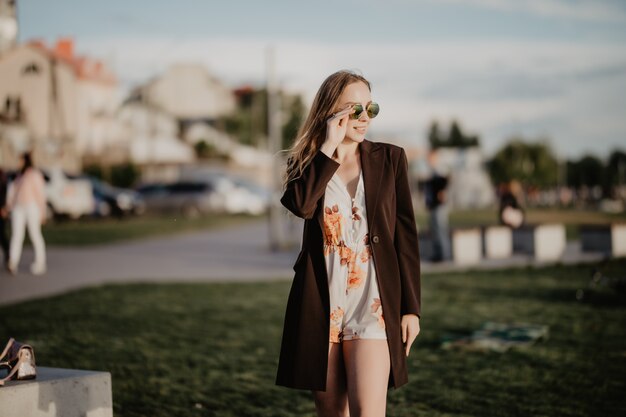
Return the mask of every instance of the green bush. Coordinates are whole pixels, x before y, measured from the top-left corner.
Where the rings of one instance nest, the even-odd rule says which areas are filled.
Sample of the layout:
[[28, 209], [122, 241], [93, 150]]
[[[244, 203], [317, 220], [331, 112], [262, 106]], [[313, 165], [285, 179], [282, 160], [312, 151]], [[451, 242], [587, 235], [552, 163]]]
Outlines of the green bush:
[[127, 188], [133, 186], [139, 179], [141, 174], [139, 169], [134, 164], [130, 163], [124, 163], [126, 164], [113, 165], [110, 169], [110, 181], [114, 186], [123, 187]]

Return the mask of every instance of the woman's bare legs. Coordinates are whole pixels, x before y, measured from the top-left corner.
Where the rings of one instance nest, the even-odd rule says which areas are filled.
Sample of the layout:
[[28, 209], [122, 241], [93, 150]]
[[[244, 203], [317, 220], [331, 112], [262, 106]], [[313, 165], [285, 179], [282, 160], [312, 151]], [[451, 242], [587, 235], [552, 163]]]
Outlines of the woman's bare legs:
[[313, 391], [318, 417], [349, 417], [347, 392], [346, 383], [345, 367], [342, 349], [342, 344], [334, 343], [329, 343], [329, 356], [327, 378], [326, 391]]
[[385, 417], [387, 392], [390, 369], [390, 360], [387, 340], [359, 339], [343, 342], [343, 350], [347, 381], [350, 417]]

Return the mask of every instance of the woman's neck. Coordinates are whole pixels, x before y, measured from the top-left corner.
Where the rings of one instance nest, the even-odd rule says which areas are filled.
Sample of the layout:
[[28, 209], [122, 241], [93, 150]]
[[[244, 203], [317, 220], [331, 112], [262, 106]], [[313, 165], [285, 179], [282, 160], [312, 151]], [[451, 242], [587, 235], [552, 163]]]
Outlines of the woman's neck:
[[336, 150], [337, 158], [338, 162], [341, 163], [347, 159], [349, 159], [359, 154], [359, 143], [353, 141], [349, 139], [344, 139], [344, 142], [340, 143]]

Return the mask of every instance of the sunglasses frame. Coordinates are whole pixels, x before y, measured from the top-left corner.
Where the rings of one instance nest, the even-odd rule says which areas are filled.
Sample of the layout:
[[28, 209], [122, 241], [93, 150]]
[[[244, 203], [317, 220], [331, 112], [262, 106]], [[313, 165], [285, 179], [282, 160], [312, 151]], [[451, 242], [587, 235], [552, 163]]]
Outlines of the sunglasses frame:
[[[374, 102], [370, 102], [364, 109], [363, 104], [359, 103], [354, 104], [352, 108], [356, 111], [348, 117], [354, 120], [359, 119], [363, 111], [367, 111], [368, 117], [371, 119], [375, 118], [380, 112], [380, 107], [378, 103]], [[373, 113], [369, 108], [376, 105], [377, 109], [376, 113]]]

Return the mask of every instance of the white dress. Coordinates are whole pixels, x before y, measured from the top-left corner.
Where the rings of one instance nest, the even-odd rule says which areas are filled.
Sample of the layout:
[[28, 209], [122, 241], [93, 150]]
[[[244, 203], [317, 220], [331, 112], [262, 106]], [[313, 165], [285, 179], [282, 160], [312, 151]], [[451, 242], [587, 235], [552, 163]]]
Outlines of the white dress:
[[373, 258], [369, 241], [363, 175], [361, 170], [354, 200], [341, 179], [336, 172], [326, 186], [324, 201], [324, 253], [328, 276], [331, 314], [329, 342], [339, 343], [343, 340], [366, 339], [386, 339], [385, 326]]

